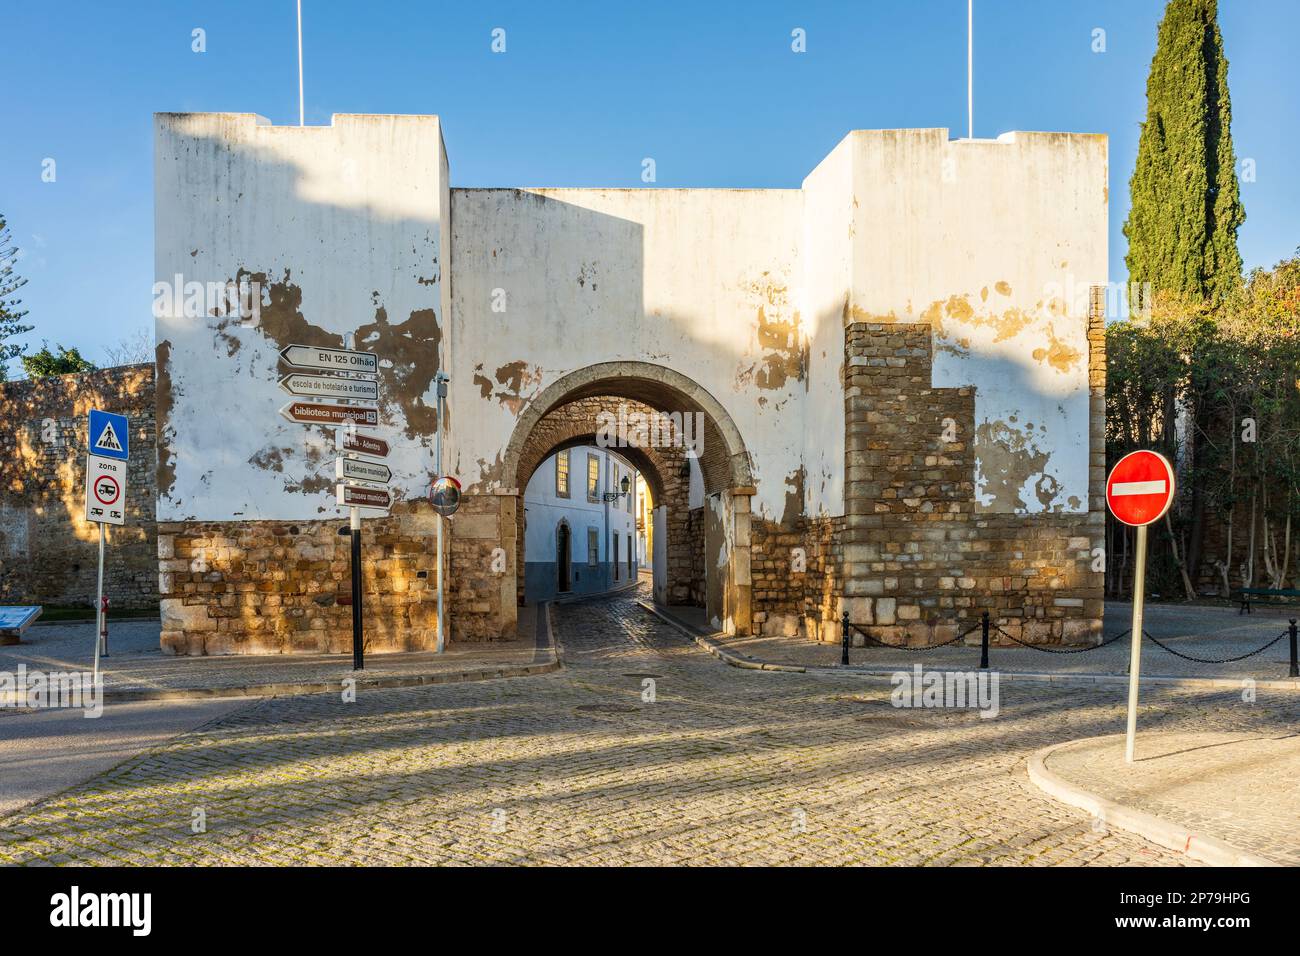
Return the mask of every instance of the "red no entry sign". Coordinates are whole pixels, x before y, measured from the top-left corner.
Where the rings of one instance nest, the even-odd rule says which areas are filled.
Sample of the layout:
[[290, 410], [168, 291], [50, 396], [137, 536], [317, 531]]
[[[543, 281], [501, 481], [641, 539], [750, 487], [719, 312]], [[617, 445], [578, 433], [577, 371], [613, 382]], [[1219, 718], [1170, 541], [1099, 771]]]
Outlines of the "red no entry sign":
[[1169, 509], [1175, 493], [1175, 480], [1172, 466], [1164, 456], [1148, 450], [1139, 450], [1124, 456], [1113, 468], [1107, 481], [1106, 496], [1108, 506], [1117, 520], [1132, 526], [1144, 526], [1159, 520]]

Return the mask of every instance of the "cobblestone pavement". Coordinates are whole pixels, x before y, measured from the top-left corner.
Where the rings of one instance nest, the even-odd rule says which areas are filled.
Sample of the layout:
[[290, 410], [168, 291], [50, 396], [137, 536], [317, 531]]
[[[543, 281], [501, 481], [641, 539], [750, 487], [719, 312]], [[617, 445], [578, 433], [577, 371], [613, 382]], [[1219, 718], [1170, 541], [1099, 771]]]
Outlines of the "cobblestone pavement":
[[[279, 684], [339, 683], [353, 675], [351, 654], [315, 655], [240, 655], [201, 657], [177, 657], [161, 653], [159, 623], [156, 619], [113, 622], [110, 635], [110, 656], [100, 660], [105, 686], [109, 692], [152, 690], [233, 689]], [[520, 640], [504, 642], [451, 643], [444, 653], [368, 653], [365, 659], [364, 680], [446, 675], [540, 664], [550, 660], [549, 651], [535, 647], [532, 610], [520, 616]], [[91, 670], [94, 651], [94, 625], [90, 621], [28, 628], [22, 644], [0, 647], [0, 671], [13, 672], [19, 664], [43, 670]]]
[[[1260, 607], [1251, 615], [1239, 615], [1235, 609], [1227, 607], [1149, 604], [1145, 610], [1144, 630], [1177, 652], [1205, 660], [1221, 660], [1249, 653], [1288, 632], [1288, 620], [1298, 611]], [[1283, 636], [1264, 651], [1237, 662], [1206, 664], [1180, 658], [1144, 640], [1141, 672], [1144, 677], [1172, 677], [1283, 680], [1289, 675], [1289, 640]], [[1067, 674], [1126, 674], [1131, 650], [1127, 636], [1097, 649], [1079, 653], [1062, 653], [1024, 648], [1003, 640], [1000, 645], [995, 634], [989, 663], [1008, 672], [1045, 672]], [[968, 669], [979, 665], [979, 635], [978, 629], [962, 644], [928, 650], [898, 650], [877, 646], [850, 649], [850, 666], [867, 668], [909, 667], [918, 660], [928, 667]], [[841, 650], [839, 643], [817, 643], [798, 638], [756, 637], [724, 639], [720, 642], [732, 652], [763, 661], [808, 666], [839, 666]], [[1107, 640], [1129, 630], [1132, 605], [1107, 601], [1103, 634]], [[703, 625], [703, 614], [691, 615], [688, 610], [682, 618], [695, 627]]]
[[[1122, 695], [1105, 689], [1005, 683], [998, 717], [984, 720], [972, 711], [894, 709], [886, 680], [744, 671], [718, 663], [626, 596], [555, 606], [556, 631], [567, 662], [564, 671], [534, 678], [364, 692], [350, 705], [333, 695], [264, 699], [0, 823], [0, 863], [330, 864], [476, 863], [537, 864], [1172, 864], [1185, 859], [1125, 832], [1096, 830], [1087, 816], [1040, 793], [1026, 778], [1026, 757], [1047, 743], [1122, 729]], [[1229, 694], [1152, 691], [1144, 696], [1143, 726], [1271, 732], [1294, 717], [1292, 698], [1264, 696], [1248, 707]], [[200, 818], [207, 832], [190, 832]]]
[[1047, 770], [1088, 792], [1184, 826], [1191, 830], [1220, 839], [1237, 848], [1286, 865], [1300, 865], [1300, 735], [1293, 729], [1264, 734], [1209, 732], [1161, 732], [1141, 735], [1134, 764], [1125, 764], [1123, 736], [1081, 741], [1056, 750], [1046, 759]]

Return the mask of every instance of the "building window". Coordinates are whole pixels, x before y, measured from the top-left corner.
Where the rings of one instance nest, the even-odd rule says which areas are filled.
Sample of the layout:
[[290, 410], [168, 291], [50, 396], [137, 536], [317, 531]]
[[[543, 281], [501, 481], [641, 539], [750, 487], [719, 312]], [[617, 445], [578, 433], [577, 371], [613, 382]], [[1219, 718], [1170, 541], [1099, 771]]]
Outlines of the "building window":
[[600, 497], [600, 460], [598, 456], [589, 453], [587, 457], [587, 496], [589, 501], [598, 501]]
[[570, 497], [569, 484], [569, 451], [565, 450], [558, 453], [555, 457], [556, 469], [555, 476], [557, 496], [566, 498]]
[[587, 542], [588, 556], [588, 566], [593, 567], [597, 566], [598, 562], [599, 540], [598, 530], [595, 528], [588, 528]]
[[633, 473], [629, 487], [629, 492], [626, 497], [626, 508], [628, 514], [632, 514], [634, 510], [634, 501], [637, 495], [637, 490], [638, 476]]

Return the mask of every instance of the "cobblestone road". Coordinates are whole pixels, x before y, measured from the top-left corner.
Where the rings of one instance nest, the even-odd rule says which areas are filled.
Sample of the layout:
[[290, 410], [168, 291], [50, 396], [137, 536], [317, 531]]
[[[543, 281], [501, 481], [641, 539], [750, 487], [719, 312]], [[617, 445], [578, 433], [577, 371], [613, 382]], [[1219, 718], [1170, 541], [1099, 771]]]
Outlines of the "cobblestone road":
[[[1183, 859], [1123, 832], [1097, 832], [1084, 814], [1051, 801], [1026, 781], [1025, 757], [1048, 742], [1122, 730], [1122, 694], [1104, 689], [1003, 684], [999, 716], [982, 720], [974, 711], [894, 709], [885, 680], [738, 671], [708, 657], [624, 596], [556, 606], [555, 620], [567, 667], [543, 677], [363, 693], [354, 704], [329, 695], [262, 700], [0, 823], [0, 863], [339, 864], [459, 863], [756, 864], [1169, 864]], [[1275, 729], [1295, 718], [1293, 700], [1280, 696], [1245, 705], [1235, 694], [1145, 693], [1144, 726]], [[654, 701], [643, 700], [646, 679], [654, 681]]]

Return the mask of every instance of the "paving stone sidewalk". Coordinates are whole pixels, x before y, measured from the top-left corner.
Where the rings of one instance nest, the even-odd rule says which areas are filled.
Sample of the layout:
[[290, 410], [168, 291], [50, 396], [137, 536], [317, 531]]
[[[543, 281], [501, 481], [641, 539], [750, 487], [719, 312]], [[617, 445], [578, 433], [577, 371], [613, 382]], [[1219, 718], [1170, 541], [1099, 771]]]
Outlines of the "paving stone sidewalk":
[[1083, 739], [1053, 750], [1044, 762], [1047, 770], [1088, 793], [1155, 816], [1269, 860], [1286, 865], [1300, 865], [1300, 733], [1280, 729], [1271, 733], [1178, 732], [1160, 731], [1139, 734], [1136, 759], [1131, 765], [1124, 762], [1124, 736]]
[[[110, 655], [100, 660], [108, 699], [137, 699], [176, 693], [210, 692], [224, 696], [237, 692], [274, 694], [314, 688], [333, 689], [352, 676], [360, 682], [398, 685], [425, 680], [430, 682], [543, 672], [556, 666], [554, 653], [545, 627], [538, 641], [536, 607], [521, 614], [518, 641], [449, 644], [444, 654], [429, 652], [366, 655], [363, 672], [353, 672], [351, 654], [250, 656], [174, 657], [160, 652], [158, 620], [115, 621], [110, 628]], [[22, 644], [0, 647], [0, 671], [13, 672], [19, 664], [44, 671], [92, 669], [95, 627], [89, 621], [32, 627], [25, 634]]]
[[[1188, 865], [1195, 861], [1117, 828], [1097, 828], [1088, 814], [1044, 795], [1027, 777], [1027, 759], [1047, 745], [1123, 729], [1123, 687], [1004, 683], [995, 720], [965, 709], [899, 709], [891, 705], [889, 682], [830, 674], [769, 673], [723, 666], [674, 628], [622, 597], [555, 606], [554, 620], [566, 667], [538, 678], [361, 692], [352, 704], [331, 693], [261, 700], [0, 822], [0, 864], [605, 864]], [[1143, 730], [1277, 735], [1295, 726], [1300, 697], [1266, 693], [1247, 706], [1236, 692], [1158, 688], [1143, 696]], [[194, 833], [195, 811], [202, 809], [206, 830]]]
[[[1150, 604], [1146, 609], [1144, 630], [1180, 653], [1206, 659], [1224, 659], [1248, 653], [1285, 633], [1296, 610], [1257, 609], [1252, 615], [1240, 615], [1232, 608]], [[1056, 653], [994, 643], [990, 650], [990, 666], [1005, 673], [1029, 673], [1126, 675], [1131, 651], [1128, 637], [1124, 637], [1106, 646], [1081, 653]], [[1201, 664], [1182, 659], [1147, 641], [1143, 641], [1142, 677], [1213, 678], [1269, 680], [1288, 680], [1289, 640], [1283, 637], [1262, 653], [1231, 663]], [[978, 667], [980, 658], [978, 630], [963, 643], [937, 649], [899, 650], [875, 646], [850, 648], [850, 667], [884, 669], [909, 668], [918, 662], [928, 668], [971, 670]], [[714, 636], [729, 652], [765, 662], [803, 666], [840, 667], [841, 645], [778, 637], [731, 638]], [[1107, 602], [1103, 639], [1108, 639], [1128, 630], [1132, 607], [1126, 603]], [[662, 609], [698, 629], [704, 628], [703, 613], [697, 609], [670, 607]]]

